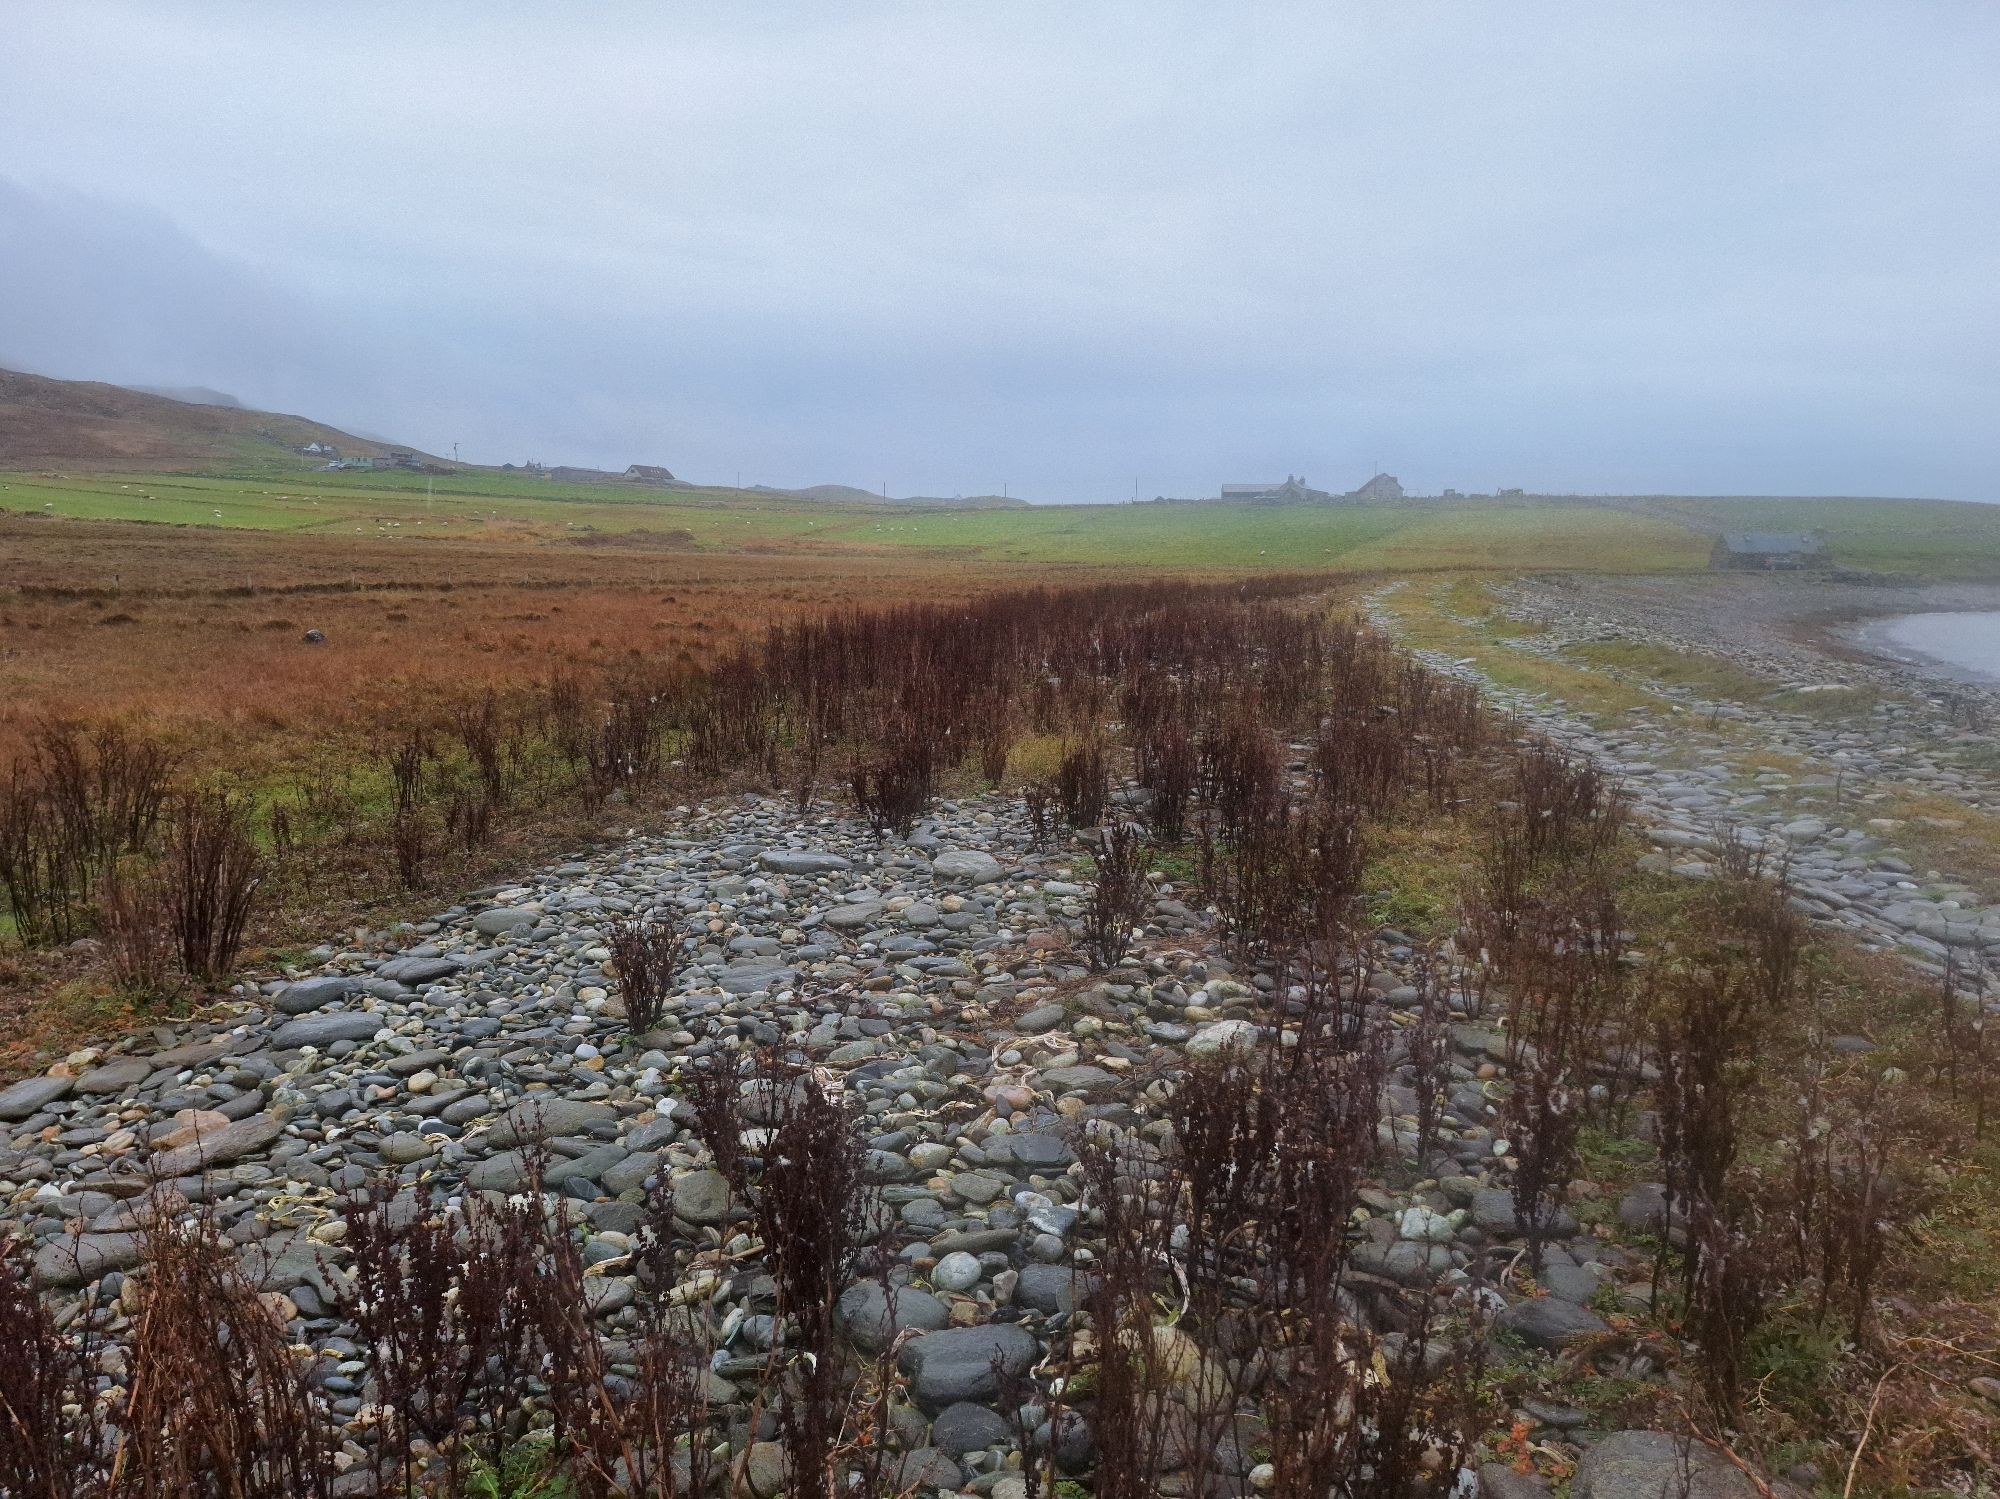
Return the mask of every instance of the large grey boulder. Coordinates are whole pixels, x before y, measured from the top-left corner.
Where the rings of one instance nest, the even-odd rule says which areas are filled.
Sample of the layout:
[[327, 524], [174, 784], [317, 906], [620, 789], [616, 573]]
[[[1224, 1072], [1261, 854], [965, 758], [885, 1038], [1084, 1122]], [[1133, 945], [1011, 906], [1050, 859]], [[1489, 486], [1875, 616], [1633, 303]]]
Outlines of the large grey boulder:
[[1068, 1020], [1068, 1012], [1062, 1004], [1047, 1003], [1035, 1007], [1022, 1015], [1015, 1021], [1015, 1029], [1023, 1035], [1040, 1035], [1056, 1029]]
[[1116, 1094], [1120, 1088], [1119, 1078], [1108, 1071], [1090, 1063], [1045, 1069], [1037, 1076], [1040, 1086], [1058, 1094], [1075, 1092], [1095, 1101], [1106, 1099]]
[[286, 984], [273, 998], [273, 1007], [286, 1015], [303, 1015], [347, 999], [360, 990], [362, 982], [356, 978], [341, 976], [323, 976]]
[[344, 1040], [360, 1041], [372, 1038], [387, 1022], [387, 1017], [369, 1012], [346, 1010], [331, 1010], [302, 1016], [280, 1026], [272, 1035], [271, 1046], [278, 1051], [309, 1046], [322, 1047]]
[[1507, 1307], [1494, 1321], [1500, 1331], [1513, 1333], [1530, 1346], [1547, 1350], [1558, 1350], [1574, 1342], [1607, 1331], [1607, 1324], [1599, 1316], [1574, 1302], [1551, 1296], [1536, 1296]]
[[162, 1071], [195, 1068], [237, 1052], [254, 1050], [256, 1044], [242, 1038], [225, 1036], [204, 1041], [189, 1042], [151, 1054], [147, 1059], [154, 1068]]
[[183, 1145], [156, 1155], [148, 1163], [149, 1172], [159, 1178], [195, 1175], [220, 1165], [228, 1164], [268, 1147], [280, 1137], [284, 1128], [283, 1120], [270, 1113], [256, 1113]]
[[510, 1194], [524, 1190], [529, 1183], [531, 1160], [527, 1152], [520, 1150], [506, 1150], [488, 1156], [474, 1163], [465, 1173], [464, 1184], [470, 1191], [489, 1191]]
[[846, 930], [862, 928], [875, 924], [881, 917], [886, 908], [885, 902], [878, 900], [867, 900], [838, 905], [827, 910], [822, 918], [822, 925], [837, 930]]
[[932, 861], [932, 873], [939, 880], [962, 881], [975, 885], [990, 883], [1001, 880], [1003, 872], [1002, 867], [993, 856], [977, 850], [947, 850], [938, 854]]
[[1007, 1421], [991, 1408], [970, 1402], [962, 1402], [949, 1406], [939, 1413], [932, 1427], [931, 1439], [936, 1448], [954, 1457], [1006, 1444], [1012, 1438], [1012, 1431]]
[[559, 1139], [615, 1131], [618, 1116], [616, 1110], [606, 1104], [565, 1098], [554, 1094], [535, 1094], [515, 1103], [487, 1132], [486, 1143], [492, 1147], [507, 1148], [540, 1139]]
[[1077, 1159], [1069, 1143], [1059, 1135], [1042, 1132], [1026, 1132], [1017, 1134], [988, 1136], [982, 1145], [990, 1160], [1011, 1162], [1032, 1172], [1048, 1173], [1065, 1169]]
[[1186, 1055], [1197, 1060], [1214, 1060], [1226, 1055], [1253, 1051], [1258, 1043], [1260, 1032], [1254, 1023], [1240, 1019], [1226, 1019], [1203, 1027], [1193, 1035], [1185, 1045]]
[[581, 1155], [555, 1159], [548, 1165], [544, 1179], [551, 1189], [578, 1183], [595, 1183], [603, 1173], [622, 1163], [631, 1153], [621, 1144], [607, 1143], [585, 1151]]
[[1366, 1238], [1354, 1245], [1349, 1259], [1354, 1268], [1364, 1273], [1377, 1275], [1411, 1287], [1428, 1286], [1452, 1270], [1454, 1263], [1450, 1248], [1443, 1244], [1410, 1240], [1395, 1240], [1383, 1243]]
[[[331, 1262], [325, 1248], [302, 1232], [284, 1232], [242, 1247], [237, 1264], [249, 1282], [259, 1289], [296, 1293], [298, 1288], [306, 1287], [328, 1304], [353, 1290], [352, 1275]], [[392, 1216], [401, 1219], [419, 1211], [417, 1200], [406, 1193], [392, 1210]]]
[[[1513, 1192], [1502, 1189], [1484, 1189], [1474, 1194], [1471, 1207], [1475, 1222], [1486, 1233], [1507, 1237], [1524, 1236], [1525, 1230], [1520, 1221]], [[1544, 1230], [1545, 1236], [1563, 1238], [1574, 1236], [1580, 1230], [1577, 1220], [1565, 1210], [1558, 1209], [1548, 1215]]]
[[141, 1058], [124, 1058], [106, 1064], [86, 1072], [76, 1079], [76, 1091], [83, 1094], [104, 1095], [119, 1093], [144, 1082], [156, 1070], [152, 1061]]
[[1050, 1315], [1073, 1312], [1080, 1297], [1088, 1298], [1098, 1282], [1096, 1277], [1078, 1273], [1068, 1264], [1035, 1263], [1024, 1266], [1019, 1272], [1015, 1293], [1015, 1300], [1028, 1308]]
[[889, 1493], [898, 1495], [942, 1491], [948, 1493], [957, 1491], [963, 1481], [963, 1474], [957, 1463], [939, 1449], [933, 1447], [917, 1449], [904, 1454], [890, 1465]]
[[789, 849], [770, 849], [759, 855], [759, 863], [767, 871], [780, 874], [805, 875], [843, 871], [853, 868], [851, 860], [830, 852]]
[[601, 1172], [596, 1179], [606, 1192], [614, 1196], [630, 1191], [643, 1189], [647, 1180], [661, 1168], [662, 1158], [659, 1152], [641, 1150], [627, 1155]]
[[775, 1441], [759, 1441], [751, 1443], [744, 1458], [743, 1475], [755, 1499], [779, 1499], [790, 1481], [791, 1463], [783, 1445]]
[[1563, 1263], [1550, 1256], [1536, 1280], [1538, 1285], [1552, 1296], [1579, 1304], [1589, 1304], [1606, 1283], [1604, 1276], [1596, 1267]]
[[455, 975], [466, 965], [462, 958], [443, 955], [407, 955], [385, 963], [374, 972], [376, 978], [409, 985], [420, 984]]
[[405, 1165], [427, 1160], [439, 1149], [439, 1137], [408, 1131], [397, 1131], [383, 1138], [377, 1146], [377, 1152], [384, 1162], [394, 1165]]
[[1018, 1324], [990, 1324], [926, 1333], [905, 1345], [898, 1362], [912, 1379], [915, 1398], [926, 1409], [936, 1411], [960, 1401], [992, 1402], [999, 1397], [1001, 1379], [1022, 1375], [1033, 1365], [1041, 1350], [1034, 1336]]
[[75, 1078], [64, 1076], [46, 1075], [24, 1079], [0, 1090], [0, 1121], [17, 1122], [28, 1118], [50, 1104], [66, 1098], [74, 1090]]
[[1572, 1499], [1757, 1499], [1760, 1490], [1752, 1480], [1721, 1454], [1692, 1438], [1663, 1432], [1634, 1430], [1614, 1433], [1584, 1451], [1571, 1488]]
[[1546, 1499], [1550, 1492], [1548, 1486], [1537, 1477], [1518, 1473], [1513, 1468], [1501, 1463], [1486, 1463], [1479, 1468], [1478, 1473], [1480, 1499]]
[[911, 1286], [890, 1286], [886, 1291], [878, 1280], [861, 1280], [848, 1287], [838, 1299], [835, 1318], [857, 1345], [871, 1354], [881, 1351], [899, 1334], [909, 1329], [928, 1334], [946, 1327], [950, 1314], [945, 1304], [927, 1291]]
[[126, 1232], [67, 1236], [51, 1240], [35, 1255], [34, 1276], [38, 1284], [50, 1289], [72, 1289], [92, 1283], [110, 1271], [128, 1269], [139, 1264], [144, 1256], [144, 1241], [142, 1235]]
[[1621, 1225], [1634, 1232], [1657, 1234], [1670, 1227], [1677, 1228], [1685, 1226], [1686, 1204], [1684, 1196], [1674, 1202], [1670, 1223], [1669, 1218], [1667, 1189], [1662, 1183], [1638, 1183], [1629, 1188], [1621, 1198], [1617, 1210]]
[[740, 996], [792, 987], [797, 981], [797, 970], [790, 966], [775, 962], [768, 958], [752, 958], [728, 965], [717, 984], [725, 993]]
[[711, 1170], [696, 1170], [676, 1178], [672, 1183], [672, 1209], [674, 1216], [686, 1222], [699, 1225], [719, 1225], [727, 1221], [731, 1205], [731, 1189], [728, 1180], [719, 1172]]
[[482, 936], [495, 937], [534, 927], [540, 919], [539, 914], [517, 908], [495, 907], [479, 913], [473, 920], [473, 929]]

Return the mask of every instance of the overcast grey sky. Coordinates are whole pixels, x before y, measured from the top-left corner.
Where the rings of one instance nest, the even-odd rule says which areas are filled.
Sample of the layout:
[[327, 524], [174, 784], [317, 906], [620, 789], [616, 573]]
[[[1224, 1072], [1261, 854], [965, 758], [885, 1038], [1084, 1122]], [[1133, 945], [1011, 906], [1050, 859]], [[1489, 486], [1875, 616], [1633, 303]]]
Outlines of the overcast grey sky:
[[661, 462], [692, 478], [969, 494], [1002, 486], [1040, 501], [1212, 493], [1220, 482], [1297, 473], [1344, 490], [1381, 465], [1415, 488], [2000, 495], [2000, 5], [1967, 3], [1384, 1], [1378, 4], [1042, 3], [276, 5], [67, 1], [0, 6], [0, 362], [72, 377], [200, 385], [481, 461]]

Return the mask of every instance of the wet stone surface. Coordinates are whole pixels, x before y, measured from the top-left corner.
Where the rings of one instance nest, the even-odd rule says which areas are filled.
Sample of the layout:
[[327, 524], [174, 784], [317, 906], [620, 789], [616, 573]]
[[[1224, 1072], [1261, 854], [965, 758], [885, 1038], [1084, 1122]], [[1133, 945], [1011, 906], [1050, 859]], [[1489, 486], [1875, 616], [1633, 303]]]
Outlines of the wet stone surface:
[[[293, 1341], [320, 1350], [335, 1411], [363, 1437], [370, 1390], [343, 1307], [349, 1193], [385, 1179], [437, 1204], [526, 1188], [531, 1149], [547, 1155], [544, 1190], [566, 1205], [592, 1267], [587, 1306], [608, 1340], [631, 1335], [646, 1287], [627, 1253], [653, 1183], [670, 1187], [678, 1231], [719, 1254], [737, 1242], [745, 1214], [694, 1128], [685, 1077], [772, 1046], [799, 1056], [858, 1113], [888, 1261], [840, 1295], [836, 1321], [864, 1359], [893, 1348], [914, 1400], [899, 1437], [913, 1482], [1013, 1493], [1016, 1430], [1001, 1387], [1042, 1360], [1093, 1285], [1095, 1219], [1076, 1154], [1085, 1130], [1145, 1126], [1151, 1080], [1211, 1055], [1274, 1044], [1270, 998], [1222, 953], [1197, 902], [1163, 878], [1127, 962], [1092, 975], [1069, 942], [1086, 890], [1073, 852], [1035, 847], [1016, 801], [943, 802], [906, 843], [771, 799], [733, 798], [692, 810], [670, 836], [646, 837], [546, 869], [414, 927], [320, 950], [316, 967], [268, 977], [194, 1021], [77, 1052], [51, 1073], [0, 1089], [0, 1205], [58, 1297], [139, 1267], [143, 1223], [201, 1205], [286, 1315]], [[1490, 1286], [1520, 1247], [1485, 1094], [1498, 1038], [1459, 993], [1452, 1087], [1472, 1091], [1445, 1122], [1430, 1176], [1404, 1162], [1367, 1193], [1354, 1254], [1357, 1311], [1409, 1288]], [[694, 1312], [719, 1340], [709, 1390], [724, 1410], [747, 1410], [773, 1339], [769, 1282], [751, 1262], [704, 1291]], [[610, 915], [631, 912], [672, 926], [689, 958], [660, 1027], [629, 1035], [605, 938]], [[1373, 1015], [1391, 1028], [1406, 1022], [1416, 955], [1397, 933], [1382, 933], [1365, 955]], [[1520, 1340], [1551, 1348], [1588, 1331], [1581, 1300], [1560, 1296], [1508, 1315]], [[1389, 1161], [1413, 1143], [1411, 1073], [1395, 1054], [1380, 1137]], [[1564, 1220], [1552, 1249], [1577, 1277], [1637, 1271]], [[1080, 1465], [1092, 1451], [1087, 1424], [1074, 1417], [1047, 1438]]]

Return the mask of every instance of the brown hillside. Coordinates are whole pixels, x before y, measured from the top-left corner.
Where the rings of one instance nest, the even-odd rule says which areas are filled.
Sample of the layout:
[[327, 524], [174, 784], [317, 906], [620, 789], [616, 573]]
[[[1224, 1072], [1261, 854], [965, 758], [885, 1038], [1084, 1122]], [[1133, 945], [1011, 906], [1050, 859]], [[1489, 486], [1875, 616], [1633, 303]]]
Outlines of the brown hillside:
[[312, 442], [332, 443], [343, 456], [382, 456], [388, 446], [303, 418], [238, 408], [193, 404], [98, 382], [66, 381], [0, 370], [0, 468], [193, 469], [276, 456]]

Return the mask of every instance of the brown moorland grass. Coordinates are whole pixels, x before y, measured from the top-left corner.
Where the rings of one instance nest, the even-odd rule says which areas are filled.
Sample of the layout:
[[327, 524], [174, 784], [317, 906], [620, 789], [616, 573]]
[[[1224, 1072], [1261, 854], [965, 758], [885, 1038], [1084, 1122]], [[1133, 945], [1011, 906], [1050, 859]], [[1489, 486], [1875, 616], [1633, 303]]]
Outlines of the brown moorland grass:
[[[508, 724], [559, 700], [552, 684], [568, 679], [588, 702], [609, 679], [711, 662], [777, 623], [845, 607], [950, 602], [1050, 577], [1051, 569], [944, 561], [906, 553], [809, 557], [582, 548], [525, 528], [456, 542], [377, 542], [253, 531], [0, 516], [0, 775], [55, 721], [124, 724], [140, 741], [170, 750], [177, 778], [246, 797], [267, 831], [281, 802], [298, 821], [301, 793], [318, 785], [331, 793], [309, 858], [288, 858], [262, 889], [252, 949], [308, 945], [343, 927], [419, 912], [437, 887], [478, 882], [644, 819], [640, 806], [580, 806], [566, 797], [532, 796], [476, 838], [444, 825], [450, 807], [431, 809], [421, 881], [397, 881], [367, 840], [327, 835], [390, 797], [390, 758], [413, 732], [441, 747], [468, 707], [495, 700]], [[12, 918], [0, 911], [0, 1074], [29, 1057], [148, 1017], [107, 1002], [90, 956], [57, 950], [22, 952], [11, 941]], [[324, 631], [325, 645], [304, 644], [307, 629]], [[526, 769], [544, 779], [561, 771], [539, 763]]]
[[[0, 516], [0, 760], [19, 748], [31, 726], [45, 717], [131, 717], [217, 771], [262, 773], [281, 765], [301, 743], [346, 731], [365, 739], [426, 695], [513, 687], [563, 669], [589, 673], [631, 660], [706, 659], [777, 620], [865, 601], [884, 604], [942, 601], [1030, 581], [1029, 570], [899, 554], [813, 557], [582, 549], [535, 538], [369, 544], [338, 538]], [[308, 628], [326, 633], [323, 647], [301, 643]]]
[[[1162, 582], [953, 593], [944, 603], [865, 604], [772, 622], [707, 663], [641, 652], [611, 668], [527, 676], [510, 697], [449, 683], [429, 693], [400, 679], [376, 716], [326, 715], [269, 742], [283, 764], [211, 720], [199, 752], [163, 753], [150, 724], [34, 722], [0, 789], [0, 871], [14, 937], [31, 951], [0, 976], [11, 1053], [75, 1039], [34, 1022], [95, 1006], [45, 1003], [40, 996], [102, 983], [84, 953], [108, 930], [99, 913], [114, 865], [149, 886], [151, 870], [167, 877], [165, 910], [212, 913], [197, 925], [221, 939], [176, 947], [186, 976], [214, 983], [244, 933], [267, 964], [342, 927], [416, 913], [420, 892], [468, 889], [560, 850], [646, 824], [677, 800], [738, 784], [783, 785], [802, 803], [842, 782], [866, 809], [869, 795], [894, 790], [870, 816], [903, 823], [970, 760], [999, 763], [1016, 721], [1065, 743], [1063, 805], [1076, 818], [1094, 821], [1105, 789], [1102, 746], [1064, 727], [1099, 723], [1108, 702], [1103, 672], [1168, 654], [1186, 658], [1208, 697], [1224, 662], [1245, 654], [1270, 664], [1265, 693], [1294, 708], [1326, 645], [1300, 618], [1257, 604], [1312, 591], [1317, 580], [1294, 575], [1204, 587]], [[138, 769], [158, 764], [177, 790], [166, 826], [128, 827], [119, 809]], [[245, 838], [192, 838], [188, 808], [220, 808]], [[230, 891], [256, 889], [258, 911], [245, 927]], [[161, 862], [162, 845], [211, 851], [196, 859]]]

